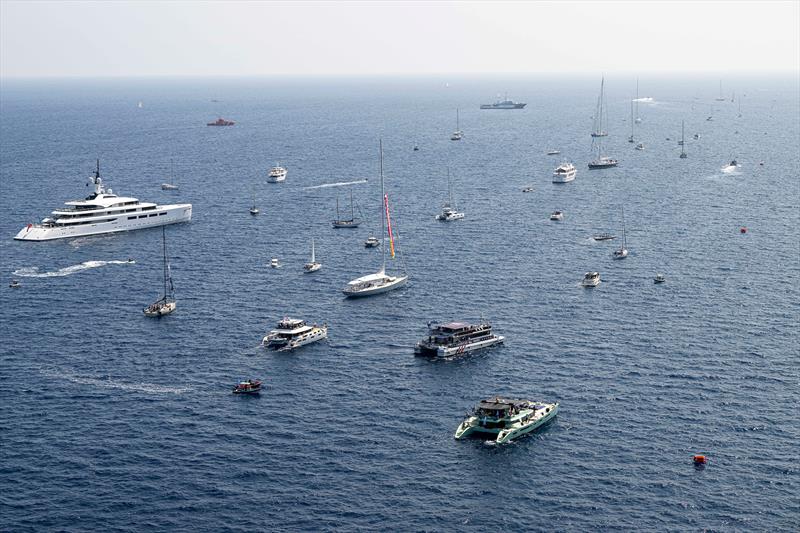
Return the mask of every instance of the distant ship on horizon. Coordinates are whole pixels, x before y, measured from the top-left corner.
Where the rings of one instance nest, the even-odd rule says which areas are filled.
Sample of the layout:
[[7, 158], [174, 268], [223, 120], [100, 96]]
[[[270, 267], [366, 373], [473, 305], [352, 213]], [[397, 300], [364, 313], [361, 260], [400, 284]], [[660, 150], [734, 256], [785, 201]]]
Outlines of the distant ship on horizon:
[[507, 94], [504, 100], [499, 100], [492, 104], [482, 104], [479, 109], [523, 109], [526, 105], [526, 103], [517, 103], [509, 99], [508, 99]]

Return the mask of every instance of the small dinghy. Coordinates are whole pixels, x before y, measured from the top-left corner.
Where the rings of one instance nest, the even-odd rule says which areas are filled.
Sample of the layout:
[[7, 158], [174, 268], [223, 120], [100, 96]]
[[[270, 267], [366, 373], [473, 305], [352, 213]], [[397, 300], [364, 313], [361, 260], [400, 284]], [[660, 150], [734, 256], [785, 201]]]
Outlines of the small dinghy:
[[256, 380], [248, 379], [237, 384], [233, 389], [233, 394], [259, 394], [261, 389], [262, 381]]
[[10, 288], [20, 288], [21, 286], [20, 282], [16, 279], [12, 279], [9, 285]]

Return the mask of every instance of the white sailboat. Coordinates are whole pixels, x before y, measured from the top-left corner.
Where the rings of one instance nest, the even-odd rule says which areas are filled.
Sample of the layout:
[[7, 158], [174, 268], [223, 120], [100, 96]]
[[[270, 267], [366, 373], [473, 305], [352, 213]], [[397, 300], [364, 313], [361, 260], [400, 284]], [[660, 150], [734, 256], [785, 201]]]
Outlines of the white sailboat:
[[614, 250], [613, 255], [612, 254], [613, 259], [623, 259], [628, 256], [628, 252], [626, 238], [625, 227], [624, 210], [624, 206], [622, 209], [622, 242], [621, 246], [618, 250]]
[[442, 206], [442, 212], [435, 217], [437, 220], [446, 221], [451, 221], [465, 218], [465, 214], [457, 210], [452, 197], [452, 185], [450, 177], [449, 166], [447, 170], [448, 192], [448, 201]]
[[681, 144], [680, 142], [681, 148], [681, 153], [679, 157], [683, 159], [687, 158], [687, 155], [685, 151], [684, 127], [684, 121], [682, 121], [682, 125]]
[[177, 190], [178, 186], [174, 184], [174, 170], [173, 159], [170, 162], [170, 177], [169, 182], [163, 183], [161, 185], [162, 190]]
[[453, 141], [460, 141], [463, 137], [463, 133], [460, 129], [459, 118], [459, 111], [457, 107], [457, 125], [456, 129], [452, 134], [450, 139]]
[[316, 261], [315, 254], [315, 242], [312, 237], [311, 250], [311, 257], [310, 262], [304, 264], [303, 268], [306, 273], [313, 272], [319, 270], [322, 266], [322, 264]]
[[629, 144], [630, 143], [634, 143], [635, 142], [634, 133], [634, 102], [632, 99], [631, 104], [631, 133], [628, 139]]
[[722, 80], [720, 80], [719, 83], [719, 95], [716, 99], [716, 101], [725, 101], [726, 99], [723, 94], [722, 85]]
[[604, 77], [601, 77], [601, 83], [600, 94], [597, 101], [594, 119], [594, 130], [591, 134], [592, 137], [604, 137], [608, 135], [607, 131], [603, 130], [604, 117], [604, 112], [607, 113], [604, 109]]
[[348, 297], [360, 297], [369, 296], [389, 291], [400, 287], [406, 284], [408, 278], [406, 274], [394, 276], [386, 274], [386, 237], [388, 232], [392, 259], [394, 256], [394, 240], [389, 212], [388, 197], [385, 192], [384, 186], [382, 140], [379, 142], [380, 160], [381, 202], [382, 264], [381, 269], [376, 273], [363, 276], [350, 281], [342, 292]]
[[257, 207], [256, 205], [255, 194], [253, 194], [252, 197], [252, 206], [249, 210], [250, 214], [252, 215], [256, 215], [261, 211]]
[[167, 254], [165, 234], [165, 227], [162, 225], [163, 259], [163, 270], [164, 292], [162, 297], [142, 310], [146, 317], [159, 317], [173, 312], [176, 308], [176, 302], [174, 296], [174, 288], [171, 277], [171, 272]]

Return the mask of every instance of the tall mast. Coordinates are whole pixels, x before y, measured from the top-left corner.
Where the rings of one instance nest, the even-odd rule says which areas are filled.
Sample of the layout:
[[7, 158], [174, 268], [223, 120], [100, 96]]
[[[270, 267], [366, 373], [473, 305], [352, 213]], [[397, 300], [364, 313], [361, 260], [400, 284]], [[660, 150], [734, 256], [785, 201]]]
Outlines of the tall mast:
[[449, 167], [447, 167], [448, 192], [448, 205], [451, 207], [455, 207], [453, 206], [452, 195], [452, 191]]
[[385, 274], [385, 268], [386, 264], [385, 257], [385, 248], [386, 250], [385, 241], [386, 234], [385, 221], [385, 205], [384, 207], [385, 197], [384, 184], [383, 165], [382, 139], [379, 139], [380, 163], [381, 200], [380, 202], [381, 210], [381, 215], [382, 227], [381, 231], [382, 237], [382, 267], [381, 272]]
[[354, 213], [353, 198], [353, 194], [352, 185], [351, 188], [350, 192], [351, 200], [351, 221], [354, 221]]
[[459, 116], [459, 110], [457, 107], [457, 130], [455, 131], [460, 131]]
[[162, 226], [162, 232], [163, 254], [163, 265], [164, 299], [168, 298], [167, 297], [167, 280], [168, 276], [167, 267], [167, 256], [165, 234], [165, 226]]
[[631, 105], [631, 134], [630, 141], [634, 143], [634, 103], [632, 100]]
[[639, 106], [639, 79], [637, 76], [636, 85], [636, 105], [635, 103], [636, 108], [636, 112], [635, 116], [638, 120], [639, 116], [638, 110]]
[[314, 263], [315, 261], [315, 247], [314, 238], [312, 238], [312, 248], [311, 259], [311, 263]]
[[624, 210], [624, 206], [622, 206], [622, 213], [623, 233], [623, 244], [622, 248], [626, 250], [626, 240], [625, 227]]

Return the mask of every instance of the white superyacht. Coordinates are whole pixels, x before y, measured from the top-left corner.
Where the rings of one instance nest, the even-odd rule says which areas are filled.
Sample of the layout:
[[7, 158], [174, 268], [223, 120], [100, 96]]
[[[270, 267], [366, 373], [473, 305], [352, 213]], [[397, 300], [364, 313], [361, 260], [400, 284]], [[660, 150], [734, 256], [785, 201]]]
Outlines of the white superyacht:
[[52, 217], [47, 217], [37, 224], [29, 224], [18, 232], [14, 239], [37, 241], [102, 234], [161, 226], [175, 223], [191, 221], [192, 204], [158, 205], [154, 203], [140, 202], [137, 198], [116, 196], [110, 188], [106, 189], [100, 176], [99, 159], [94, 175], [89, 178], [94, 186], [94, 192], [83, 200], [65, 202], [66, 207], [52, 211]]

